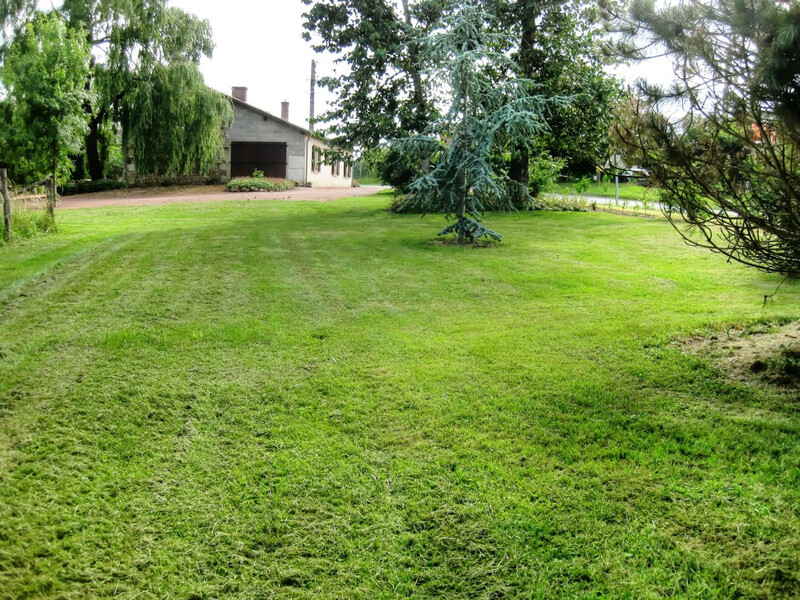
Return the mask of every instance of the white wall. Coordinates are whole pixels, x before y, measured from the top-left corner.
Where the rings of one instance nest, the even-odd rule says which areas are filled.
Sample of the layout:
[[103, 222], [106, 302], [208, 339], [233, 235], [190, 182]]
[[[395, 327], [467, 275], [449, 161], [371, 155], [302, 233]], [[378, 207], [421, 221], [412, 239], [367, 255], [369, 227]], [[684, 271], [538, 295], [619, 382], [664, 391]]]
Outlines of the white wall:
[[310, 138], [307, 143], [307, 159], [308, 179], [312, 187], [319, 188], [352, 187], [352, 172], [350, 177], [345, 177], [345, 164], [341, 163], [338, 177], [332, 174], [331, 163], [322, 163], [319, 174], [312, 171], [312, 150], [314, 146], [324, 149], [329, 147], [326, 143], [317, 138]]

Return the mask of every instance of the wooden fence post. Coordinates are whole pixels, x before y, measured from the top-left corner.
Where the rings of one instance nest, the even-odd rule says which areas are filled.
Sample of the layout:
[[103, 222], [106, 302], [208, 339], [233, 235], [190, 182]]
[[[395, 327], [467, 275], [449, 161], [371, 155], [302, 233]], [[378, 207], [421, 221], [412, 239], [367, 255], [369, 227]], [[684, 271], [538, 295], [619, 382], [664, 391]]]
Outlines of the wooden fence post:
[[54, 217], [55, 208], [56, 200], [56, 186], [54, 178], [49, 178], [46, 183], [47, 199], [47, 210], [50, 216], [50, 217]]
[[8, 193], [7, 178], [7, 170], [4, 168], [0, 170], [0, 194], [2, 194], [3, 212], [5, 230], [4, 231], [4, 240], [9, 241], [11, 237], [11, 214], [10, 201]]

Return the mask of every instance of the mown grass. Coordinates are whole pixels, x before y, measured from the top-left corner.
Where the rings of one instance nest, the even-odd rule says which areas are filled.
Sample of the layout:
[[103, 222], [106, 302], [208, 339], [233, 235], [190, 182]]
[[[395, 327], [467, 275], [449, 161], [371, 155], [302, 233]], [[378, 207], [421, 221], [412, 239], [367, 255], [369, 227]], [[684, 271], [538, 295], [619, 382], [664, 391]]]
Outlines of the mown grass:
[[[659, 198], [659, 190], [653, 187], [643, 186], [636, 183], [620, 183], [619, 188], [619, 198], [622, 200], [629, 200], [653, 202], [657, 202]], [[581, 195], [609, 198], [615, 198], [616, 191], [614, 181], [600, 183], [592, 182], [589, 186]], [[563, 183], [557, 183], [554, 188], [553, 192], [566, 195], [579, 195], [578, 190], [575, 183], [567, 182]]]
[[384, 184], [381, 178], [376, 176], [374, 177], [366, 176], [362, 176], [357, 179], [358, 183], [363, 186], [380, 186], [384, 185]]
[[665, 222], [592, 213], [529, 213], [486, 217], [506, 237], [502, 246], [466, 250], [432, 243], [439, 219], [387, 214], [384, 197], [329, 203], [235, 202], [63, 212], [59, 234], [0, 249], [0, 415], [0, 597], [5, 598], [712, 598], [791, 598], [800, 595], [800, 419], [797, 396], [729, 382], [701, 357], [683, 355], [670, 343], [676, 337], [733, 323], [797, 319], [800, 286], [785, 286], [776, 302], [762, 309], [761, 299], [778, 281], [684, 245]]

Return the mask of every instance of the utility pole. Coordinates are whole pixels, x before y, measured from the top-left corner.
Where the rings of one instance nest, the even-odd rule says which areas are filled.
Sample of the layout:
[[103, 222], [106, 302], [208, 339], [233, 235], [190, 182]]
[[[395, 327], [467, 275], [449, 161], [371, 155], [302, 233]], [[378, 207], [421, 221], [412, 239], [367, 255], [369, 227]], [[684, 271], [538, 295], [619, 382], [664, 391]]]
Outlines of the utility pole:
[[313, 133], [314, 129], [315, 107], [316, 78], [316, 61], [312, 59], [311, 68], [310, 99], [310, 107], [309, 130]]

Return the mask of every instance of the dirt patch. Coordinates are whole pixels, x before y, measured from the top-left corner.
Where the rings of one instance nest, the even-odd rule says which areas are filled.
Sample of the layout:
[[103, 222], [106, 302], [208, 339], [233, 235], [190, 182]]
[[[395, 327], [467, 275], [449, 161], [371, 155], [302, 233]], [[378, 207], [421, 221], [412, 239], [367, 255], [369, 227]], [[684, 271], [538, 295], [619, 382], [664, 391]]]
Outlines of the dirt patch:
[[732, 327], [723, 332], [706, 336], [693, 336], [677, 342], [684, 352], [707, 357], [719, 368], [734, 380], [746, 382], [757, 382], [775, 385], [794, 390], [800, 390], [800, 321], [780, 326], [764, 324], [748, 327]]

